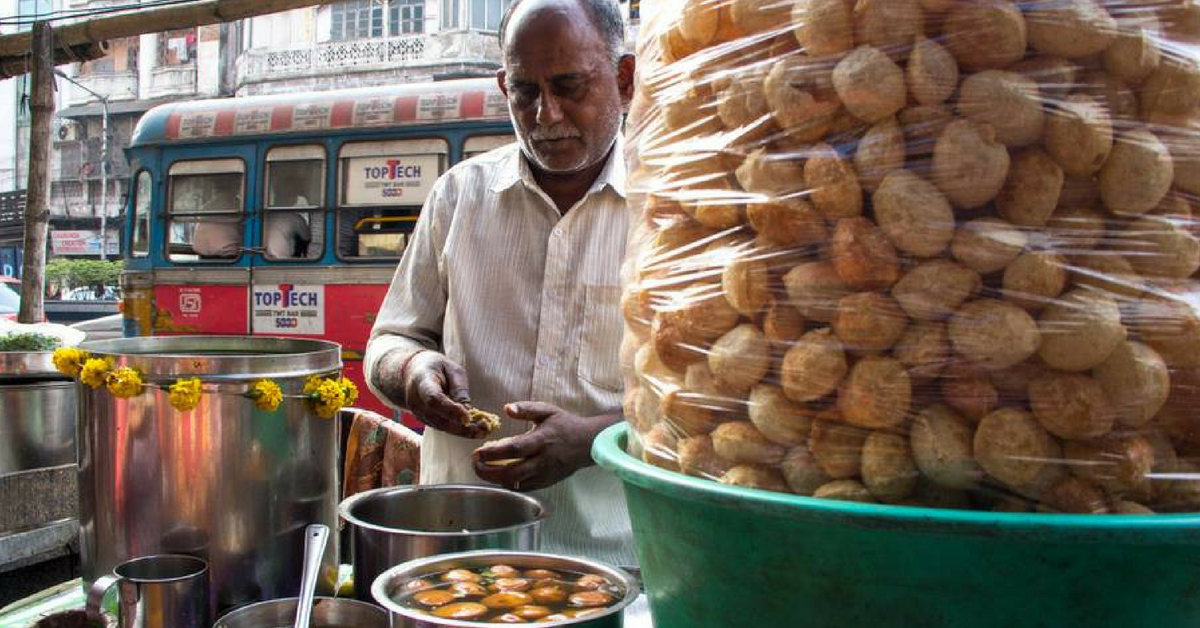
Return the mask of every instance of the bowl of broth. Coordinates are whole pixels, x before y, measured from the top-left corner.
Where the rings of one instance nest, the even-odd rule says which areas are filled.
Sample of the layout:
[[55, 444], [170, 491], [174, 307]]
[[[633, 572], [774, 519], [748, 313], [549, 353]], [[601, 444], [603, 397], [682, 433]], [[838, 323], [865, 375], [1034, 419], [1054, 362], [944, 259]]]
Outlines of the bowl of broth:
[[392, 620], [391, 628], [484, 628], [501, 624], [528, 623], [551, 626], [575, 626], [593, 628], [622, 626], [622, 610], [635, 600], [640, 592], [637, 580], [624, 570], [589, 559], [544, 553], [495, 550], [484, 550], [435, 556], [411, 561], [385, 571], [373, 583], [372, 594], [376, 602], [386, 608]]
[[[356, 600], [324, 597], [316, 597], [313, 604], [310, 628], [389, 628], [388, 613], [377, 606]], [[250, 604], [231, 611], [216, 621], [212, 628], [292, 628], [296, 616], [297, 598], [283, 598]]]

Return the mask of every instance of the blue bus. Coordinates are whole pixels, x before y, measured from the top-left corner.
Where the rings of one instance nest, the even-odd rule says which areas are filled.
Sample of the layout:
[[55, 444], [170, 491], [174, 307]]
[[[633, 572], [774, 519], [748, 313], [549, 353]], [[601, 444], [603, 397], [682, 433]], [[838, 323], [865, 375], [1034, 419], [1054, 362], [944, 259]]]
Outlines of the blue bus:
[[360, 406], [390, 412], [363, 387], [362, 360], [368, 334], [432, 182], [452, 164], [514, 141], [506, 103], [494, 79], [468, 79], [348, 90], [170, 103], [149, 110], [140, 121], [128, 152], [132, 179], [122, 238], [126, 269], [122, 277], [125, 335], [219, 334], [296, 336], [327, 339], [341, 344], [347, 373], [364, 393]]

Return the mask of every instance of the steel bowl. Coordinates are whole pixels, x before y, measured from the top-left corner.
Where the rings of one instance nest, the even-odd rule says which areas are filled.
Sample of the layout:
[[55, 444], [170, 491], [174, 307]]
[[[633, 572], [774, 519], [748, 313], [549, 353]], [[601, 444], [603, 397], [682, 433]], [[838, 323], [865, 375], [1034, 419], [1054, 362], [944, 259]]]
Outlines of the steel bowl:
[[360, 493], [343, 500], [339, 507], [339, 515], [351, 525], [352, 562], [356, 597], [360, 600], [372, 602], [370, 586], [380, 574], [392, 566], [415, 559], [454, 552], [483, 549], [538, 550], [540, 526], [550, 511], [542, 502], [531, 496], [490, 486], [445, 484], [383, 488]]
[[[355, 600], [323, 597], [317, 597], [314, 601], [310, 624], [311, 628], [389, 628], [389, 614], [377, 606]], [[219, 618], [212, 628], [291, 628], [294, 623], [298, 598], [284, 598], [255, 603], [236, 609]]]
[[434, 617], [399, 604], [395, 601], [404, 584], [414, 579], [458, 568], [474, 568], [499, 564], [504, 564], [520, 569], [532, 569], [537, 568], [602, 574], [624, 591], [621, 599], [600, 613], [582, 618], [559, 621], [537, 622], [539, 626], [569, 626], [581, 628], [621, 628], [623, 621], [623, 610], [638, 597], [640, 590], [637, 580], [624, 570], [585, 558], [542, 553], [498, 550], [482, 550], [436, 556], [410, 561], [387, 570], [374, 581], [371, 592], [375, 602], [387, 609], [391, 620], [391, 628], [489, 628], [497, 624], [491, 623], [445, 619]]

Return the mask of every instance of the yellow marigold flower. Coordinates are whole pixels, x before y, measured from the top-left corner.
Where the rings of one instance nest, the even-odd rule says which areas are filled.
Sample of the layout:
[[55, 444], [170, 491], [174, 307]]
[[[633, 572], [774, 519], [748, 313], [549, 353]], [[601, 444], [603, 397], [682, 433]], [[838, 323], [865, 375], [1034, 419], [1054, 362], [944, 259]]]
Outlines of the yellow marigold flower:
[[140, 374], [134, 369], [127, 367], [121, 367], [111, 372], [108, 377], [107, 386], [110, 392], [115, 396], [119, 398], [130, 398], [140, 394], [143, 388], [143, 382]]
[[273, 412], [278, 408], [282, 401], [283, 397], [281, 389], [274, 381], [268, 379], [256, 380], [247, 395], [252, 400], [257, 408], [264, 411]]
[[109, 373], [113, 368], [113, 363], [111, 359], [89, 358], [84, 362], [83, 367], [80, 373], [80, 381], [94, 389], [98, 389], [105, 385]]
[[345, 399], [344, 404], [348, 406], [354, 404], [358, 398], [359, 392], [355, 384], [350, 380], [346, 378], [341, 378], [340, 383]]
[[318, 416], [322, 418], [333, 418], [341, 407], [345, 405], [345, 393], [338, 381], [330, 379], [321, 379], [313, 391], [309, 395]]
[[80, 375], [84, 362], [90, 357], [87, 351], [82, 350], [75, 347], [64, 347], [55, 350], [52, 356], [53, 362], [57, 370], [71, 378], [75, 378]]
[[318, 389], [324, 380], [322, 377], [313, 375], [307, 378], [303, 390], [303, 394], [311, 397]]
[[199, 403], [202, 390], [200, 379], [196, 378], [181, 379], [175, 380], [177, 381], [168, 388], [169, 398], [169, 403], [177, 410], [181, 412], [187, 412], [193, 410]]

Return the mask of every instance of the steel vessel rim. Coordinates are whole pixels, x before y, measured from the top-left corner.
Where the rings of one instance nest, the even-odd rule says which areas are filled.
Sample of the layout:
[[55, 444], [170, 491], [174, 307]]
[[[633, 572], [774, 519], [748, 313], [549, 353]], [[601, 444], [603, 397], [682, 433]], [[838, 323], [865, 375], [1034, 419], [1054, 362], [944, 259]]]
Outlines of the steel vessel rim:
[[[151, 554], [130, 559], [114, 567], [114, 573], [123, 580], [141, 584], [159, 584], [183, 581], [203, 575], [207, 576], [209, 569], [208, 562], [200, 558], [185, 554]], [[116, 570], [137, 563], [153, 560], [159, 560], [164, 558], [181, 559], [198, 565], [199, 569], [185, 575], [162, 578], [141, 578], [124, 576], [116, 572]]]
[[[501, 533], [530, 527], [540, 523], [551, 515], [550, 507], [541, 500], [533, 496], [493, 486], [465, 484], [430, 484], [409, 486], [387, 487], [361, 492], [343, 500], [338, 507], [338, 515], [350, 524], [360, 528], [380, 532], [413, 536], [448, 538], [467, 537]], [[387, 493], [439, 492], [452, 489], [489, 492], [503, 494], [510, 497], [516, 497], [534, 505], [539, 509], [538, 515], [527, 522], [506, 526], [467, 531], [447, 532], [413, 530], [401, 528], [384, 526], [364, 521], [350, 512], [358, 504], [373, 497]]]
[[0, 376], [0, 392], [20, 390], [23, 389], [32, 389], [36, 388], [40, 389], [51, 388], [74, 387], [75, 382], [68, 379], [47, 379], [34, 383], [9, 384], [4, 376]]
[[307, 344], [313, 346], [313, 350], [278, 353], [265, 353], [249, 356], [253, 357], [317, 355], [329, 351], [337, 351], [340, 356], [340, 346], [336, 343], [319, 339], [279, 336], [198, 335], [181, 335], [177, 336], [140, 336], [80, 342], [79, 348], [87, 350], [93, 354], [117, 356], [131, 356], [150, 355], [177, 358], [218, 358], [222, 356], [203, 353], [201, 350], [187, 351], [171, 351], [163, 353], [148, 353], [114, 350], [106, 350], [113, 346], [158, 343], [170, 345], [197, 342], [240, 342], [252, 344]]
[[[52, 359], [53, 351], [0, 351], [0, 382], [3, 378], [12, 376], [23, 377], [30, 377], [51, 376], [57, 378], [66, 377], [55, 368]], [[18, 370], [19, 365], [32, 370]]]
[[551, 622], [542, 624], [548, 626], [570, 626], [598, 620], [614, 615], [622, 611], [640, 595], [640, 588], [636, 580], [627, 572], [621, 568], [588, 558], [539, 552], [486, 549], [443, 554], [411, 560], [384, 571], [373, 581], [371, 588], [372, 597], [390, 613], [394, 613], [417, 621], [432, 622], [438, 625], [459, 628], [484, 628], [497, 625], [492, 623], [436, 618], [404, 607], [396, 603], [386, 591], [388, 582], [404, 574], [410, 578], [421, 577], [420, 572], [426, 567], [444, 562], [467, 561], [477, 558], [491, 558], [513, 563], [513, 566], [519, 566], [519, 560], [536, 560], [565, 563], [570, 567], [582, 567], [616, 578], [624, 590], [624, 595], [620, 601], [608, 607], [601, 613], [559, 622]]
[[[155, 336], [101, 340], [82, 343], [79, 347], [96, 357], [110, 358], [121, 365], [132, 365], [144, 371], [143, 376], [150, 381], [186, 376], [197, 376], [216, 381], [251, 381], [264, 378], [287, 378], [308, 376], [338, 371], [343, 366], [340, 345], [319, 339], [271, 336], [190, 335], [186, 336]], [[215, 351], [229, 351], [238, 353], [212, 353]], [[189, 366], [188, 361], [203, 361]]]

